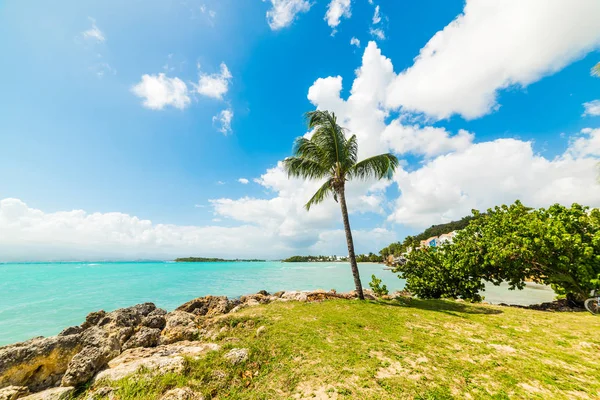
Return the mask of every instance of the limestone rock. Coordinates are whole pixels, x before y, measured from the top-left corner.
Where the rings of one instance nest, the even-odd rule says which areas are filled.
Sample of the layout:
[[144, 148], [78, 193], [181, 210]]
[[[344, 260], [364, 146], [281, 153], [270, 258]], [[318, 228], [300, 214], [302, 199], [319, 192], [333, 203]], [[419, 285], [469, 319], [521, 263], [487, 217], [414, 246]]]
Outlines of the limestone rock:
[[205, 316], [209, 317], [228, 313], [231, 309], [240, 303], [239, 300], [228, 300], [228, 298], [224, 296], [207, 296], [194, 299], [178, 307], [175, 311], [182, 311], [194, 314], [200, 316]]
[[165, 317], [167, 313], [165, 309], [156, 309], [151, 312], [142, 320], [141, 324], [146, 327], [158, 329], [163, 330], [166, 324], [166, 319]]
[[197, 394], [188, 387], [178, 388], [167, 391], [161, 398], [161, 400], [203, 400], [203, 396]]
[[115, 398], [114, 393], [114, 388], [106, 386], [104, 386], [93, 390], [93, 391], [89, 392], [87, 398], [86, 396], [86, 400], [96, 400], [108, 398], [109, 400], [113, 400]]
[[106, 366], [109, 361], [120, 353], [121, 349], [118, 335], [111, 334], [96, 327], [87, 330], [84, 334], [84, 342], [86, 346], [72, 358], [62, 379], [61, 386], [76, 386], [85, 383], [95, 375], [100, 370]]
[[29, 394], [29, 388], [22, 386], [10, 386], [0, 389], [0, 400], [15, 400], [19, 398]]
[[168, 345], [164, 345], [153, 348], [135, 348], [127, 350], [112, 360], [108, 364], [108, 368], [95, 375], [94, 382], [99, 382], [106, 379], [111, 381], [118, 380], [127, 376], [133, 374], [142, 368], [158, 373], [177, 372], [181, 372], [184, 366], [184, 356], [198, 358], [210, 351], [215, 351], [220, 349], [219, 345], [211, 343], [204, 343], [186, 341]]
[[129, 340], [123, 345], [122, 350], [138, 347], [154, 347], [158, 345], [160, 340], [161, 334], [161, 329], [151, 328], [144, 326], [142, 326], [139, 331], [129, 338]]
[[281, 295], [280, 299], [287, 300], [306, 302], [308, 300], [307, 293], [308, 292], [292, 291], [287, 291]]
[[236, 348], [234, 348], [224, 355], [224, 356], [231, 364], [235, 365], [243, 362], [247, 360], [249, 355], [249, 353], [248, 349], [244, 348], [240, 349]]
[[45, 338], [37, 337], [21, 343], [0, 347], [0, 387], [13, 386], [27, 386], [33, 392], [57, 385], [65, 372], [72, 357], [80, 351], [82, 346], [78, 335], [69, 335]]
[[66, 400], [71, 398], [71, 394], [73, 393], [74, 389], [73, 387], [57, 387], [49, 389], [24, 397], [20, 398], [20, 400]]
[[160, 344], [169, 344], [184, 340], [197, 340], [200, 332], [194, 315], [188, 312], [176, 310], [166, 315], [166, 325], [161, 334]]

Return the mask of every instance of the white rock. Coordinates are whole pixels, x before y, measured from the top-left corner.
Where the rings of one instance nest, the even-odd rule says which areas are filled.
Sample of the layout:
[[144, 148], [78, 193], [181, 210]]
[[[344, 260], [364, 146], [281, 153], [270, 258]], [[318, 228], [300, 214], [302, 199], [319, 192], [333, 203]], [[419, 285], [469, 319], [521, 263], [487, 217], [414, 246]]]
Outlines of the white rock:
[[235, 365], [245, 361], [248, 359], [249, 352], [246, 348], [240, 349], [235, 348], [226, 353], [224, 357], [231, 363]]
[[57, 387], [49, 389], [44, 391], [40, 392], [24, 397], [19, 398], [22, 400], [64, 400], [69, 399], [71, 395], [74, 390], [74, 387]]
[[198, 358], [210, 351], [215, 351], [220, 349], [219, 345], [211, 343], [204, 343], [185, 341], [168, 345], [164, 345], [154, 348], [136, 348], [127, 350], [117, 357], [112, 360], [107, 364], [109, 368], [98, 373], [94, 378], [94, 382], [98, 382], [102, 380], [118, 380], [135, 373], [141, 368], [143, 368], [160, 373], [175, 372], [181, 372], [184, 366], [184, 356]]

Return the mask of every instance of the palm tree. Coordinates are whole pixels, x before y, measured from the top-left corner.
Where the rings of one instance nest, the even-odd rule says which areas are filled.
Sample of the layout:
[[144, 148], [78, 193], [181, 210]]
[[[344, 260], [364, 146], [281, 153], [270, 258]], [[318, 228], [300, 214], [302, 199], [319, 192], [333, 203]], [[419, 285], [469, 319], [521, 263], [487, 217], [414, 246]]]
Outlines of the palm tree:
[[357, 294], [362, 301], [364, 297], [355, 255], [345, 196], [345, 182], [351, 179], [385, 178], [390, 179], [398, 164], [398, 159], [392, 154], [382, 154], [357, 162], [357, 155], [358, 149], [356, 135], [346, 138], [345, 129], [338, 125], [335, 114], [328, 111], [321, 111], [317, 110], [306, 114], [309, 129], [314, 131], [310, 139], [300, 137], [296, 139], [294, 149], [294, 156], [286, 158], [284, 162], [284, 167], [289, 177], [300, 177], [306, 179], [327, 179], [306, 204], [305, 209], [310, 210], [311, 206], [320, 203], [331, 195], [340, 204], [346, 236], [349, 257]]

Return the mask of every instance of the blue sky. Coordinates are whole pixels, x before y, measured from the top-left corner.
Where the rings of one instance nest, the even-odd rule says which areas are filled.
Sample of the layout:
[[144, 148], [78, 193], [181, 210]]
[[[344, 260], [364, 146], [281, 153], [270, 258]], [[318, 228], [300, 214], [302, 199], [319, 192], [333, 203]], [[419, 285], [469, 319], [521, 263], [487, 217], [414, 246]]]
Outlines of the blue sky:
[[[519, 198], [535, 206], [576, 201], [599, 207], [600, 197], [592, 168], [600, 151], [600, 79], [590, 76], [590, 68], [600, 60], [600, 30], [592, 18], [600, 9], [594, 0], [574, 4], [564, 1], [489, 2], [487, 7], [472, 1], [269, 0], [77, 1], [46, 2], [21, 0], [0, 3], [0, 41], [4, 62], [0, 64], [0, 174], [0, 222], [10, 234], [0, 240], [8, 259], [81, 258], [89, 257], [128, 258], [135, 256], [216, 255], [279, 257], [297, 253], [322, 252], [344, 254], [337, 204], [332, 203], [309, 215], [300, 209], [313, 186], [283, 179], [276, 163], [290, 154], [293, 138], [307, 133], [302, 114], [316, 107], [333, 109], [359, 138], [363, 154], [393, 150], [403, 161], [403, 168], [386, 188], [361, 183], [352, 191], [358, 252], [372, 251], [432, 224], [462, 217], [473, 207], [484, 208]], [[223, 128], [219, 120], [224, 110], [231, 113], [230, 129]], [[359, 88], [354, 78], [361, 67], [364, 84]], [[113, 252], [115, 237], [127, 237]], [[457, 168], [451, 179], [443, 174]]]

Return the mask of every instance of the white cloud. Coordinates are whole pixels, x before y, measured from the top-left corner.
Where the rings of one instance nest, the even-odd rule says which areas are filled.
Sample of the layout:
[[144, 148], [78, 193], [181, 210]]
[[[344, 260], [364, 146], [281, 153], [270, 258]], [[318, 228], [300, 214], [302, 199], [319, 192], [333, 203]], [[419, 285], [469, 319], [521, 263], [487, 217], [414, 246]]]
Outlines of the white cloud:
[[570, 138], [569, 146], [567, 150], [567, 154], [574, 158], [579, 158], [587, 156], [600, 156], [600, 128], [594, 129], [586, 128], [581, 130], [580, 134]]
[[385, 40], [386, 37], [384, 32], [382, 29], [378, 28], [370, 28], [370, 31], [369, 31], [371, 35], [381, 40]]
[[[47, 212], [30, 207], [19, 199], [9, 198], [0, 200], [0, 261], [81, 260], [153, 258], [160, 259], [170, 259], [183, 256], [197, 256], [239, 258], [279, 258], [306, 251], [304, 244], [294, 247], [292, 242], [284, 240], [261, 226], [246, 224], [234, 227], [159, 224], [124, 213], [89, 213], [83, 210]], [[345, 241], [340, 230], [320, 231], [311, 243], [324, 254], [345, 254]], [[354, 235], [370, 247], [362, 247], [364, 251], [375, 250], [396, 239], [394, 233], [381, 229], [375, 229], [370, 231], [356, 230]], [[213, 223], [221, 222], [223, 218], [215, 217]]]
[[600, 45], [600, 25], [597, 17], [600, 13], [600, 0], [581, 0], [570, 2], [559, 0], [467, 0], [463, 13], [441, 31], [437, 32], [421, 50], [412, 67], [400, 74], [389, 90], [388, 107], [400, 107], [408, 111], [422, 112], [433, 118], [443, 119], [457, 113], [468, 119], [477, 118], [498, 108], [497, 91], [513, 86], [525, 87], [547, 75], [555, 73]]
[[[533, 207], [545, 207], [557, 202], [568, 206], [573, 202], [596, 206], [600, 206], [600, 187], [597, 183], [597, 159], [584, 157], [573, 158], [571, 154], [577, 152], [581, 155], [590, 152], [586, 150], [570, 150], [563, 156], [550, 160], [534, 153], [531, 142], [509, 139], [500, 139], [493, 141], [474, 144], [461, 151], [438, 157], [414, 172], [399, 171], [395, 179], [402, 194], [397, 200], [395, 210], [389, 218], [395, 222], [422, 228], [437, 223], [455, 220], [469, 214], [472, 209], [484, 210], [495, 205], [511, 203], [518, 199]], [[600, 129], [594, 137], [595, 153], [600, 149]]]
[[415, 125], [402, 125], [399, 120], [394, 120], [386, 128], [382, 134], [382, 138], [387, 141], [393, 151], [400, 154], [409, 153], [431, 157], [451, 152], [465, 149], [472, 145], [474, 134], [461, 129], [456, 135], [452, 136], [446, 129], [442, 128], [428, 126], [422, 127]]
[[219, 180], [218, 182], [217, 180], [217, 184], [219, 185], [223, 185], [226, 183], [224, 182]]
[[584, 109], [585, 110], [583, 114], [583, 116], [600, 116], [600, 100], [594, 100], [592, 101], [583, 103]]
[[218, 125], [218, 130], [225, 135], [231, 134], [232, 130], [231, 125], [234, 114], [231, 109], [224, 109], [214, 116], [213, 117], [212, 121]]
[[360, 48], [360, 40], [355, 37], [352, 37], [350, 41], [350, 44], [359, 48]]
[[377, 24], [380, 22], [381, 22], [380, 10], [380, 6], [378, 4], [375, 8], [374, 14], [372, 18], [372, 22], [373, 24]]
[[292, 24], [298, 14], [308, 12], [311, 7], [310, 1], [306, 0], [262, 0], [270, 3], [272, 7], [267, 11], [266, 15], [269, 26], [272, 30], [276, 30], [284, 28]]
[[101, 43], [105, 41], [105, 38], [104, 33], [100, 30], [96, 24], [95, 19], [91, 18], [89, 18], [92, 23], [92, 27], [89, 29], [83, 32], [82, 33], [83, 38], [87, 40], [90, 40]]
[[199, 94], [209, 97], [221, 100], [228, 91], [229, 86], [232, 76], [226, 64], [221, 62], [220, 68], [220, 72], [211, 74], [201, 73], [196, 89]]
[[172, 78], [167, 77], [163, 72], [156, 75], [151, 75], [145, 74], [139, 83], [132, 87], [132, 92], [137, 96], [143, 99], [143, 105], [148, 108], [156, 110], [161, 110], [167, 106], [172, 106], [179, 109], [185, 109], [190, 103], [190, 99], [187, 86], [182, 80], [176, 77]]
[[200, 10], [203, 14], [207, 14], [211, 19], [215, 18], [216, 14], [216, 12], [207, 8], [204, 4], [200, 6]]
[[239, 177], [238, 182], [245, 185], [249, 183], [249, 180], [245, 178], [240, 178]]
[[328, 6], [327, 13], [326, 11], [325, 19], [330, 27], [333, 28], [332, 35], [335, 34], [337, 26], [341, 23], [341, 18], [351, 18], [351, 0], [331, 0]]

